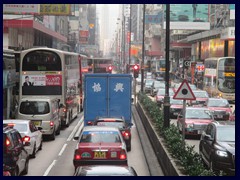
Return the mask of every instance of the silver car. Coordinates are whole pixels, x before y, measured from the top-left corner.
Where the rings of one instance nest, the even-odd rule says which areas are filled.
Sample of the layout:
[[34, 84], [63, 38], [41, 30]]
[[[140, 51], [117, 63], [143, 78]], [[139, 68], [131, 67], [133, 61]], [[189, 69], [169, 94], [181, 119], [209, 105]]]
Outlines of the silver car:
[[42, 133], [40, 130], [43, 128], [39, 127], [37, 128], [31, 120], [10, 119], [6, 120], [3, 120], [3, 125], [7, 125], [17, 130], [18, 130], [22, 137], [22, 140], [30, 142], [30, 146], [26, 146], [25, 148], [30, 156], [33, 158], [35, 158], [36, 154], [37, 151], [42, 149], [42, 141], [43, 141], [42, 137]]

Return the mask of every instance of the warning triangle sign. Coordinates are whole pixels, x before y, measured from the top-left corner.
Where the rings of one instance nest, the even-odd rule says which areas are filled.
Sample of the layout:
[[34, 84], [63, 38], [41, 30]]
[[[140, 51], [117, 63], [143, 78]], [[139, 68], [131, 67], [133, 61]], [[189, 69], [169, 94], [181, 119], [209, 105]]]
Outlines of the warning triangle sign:
[[188, 80], [183, 80], [182, 84], [180, 86], [173, 97], [173, 99], [186, 100], [195, 100], [196, 98], [191, 89], [187, 81]]

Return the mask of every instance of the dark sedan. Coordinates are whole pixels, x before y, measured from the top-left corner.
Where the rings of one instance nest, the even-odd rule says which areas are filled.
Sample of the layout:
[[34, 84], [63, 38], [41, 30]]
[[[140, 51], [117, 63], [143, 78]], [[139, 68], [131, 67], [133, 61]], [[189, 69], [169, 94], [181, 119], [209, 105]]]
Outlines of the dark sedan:
[[89, 166], [81, 166], [77, 168], [74, 174], [74, 176], [137, 176], [137, 174], [133, 167], [125, 165], [126, 166], [116, 165], [91, 165]]
[[215, 171], [223, 170], [225, 172], [230, 175], [235, 175], [235, 123], [230, 121], [225, 121], [219, 122], [215, 121], [215, 122], [210, 123], [202, 134], [200, 141], [199, 148], [199, 152], [205, 164], [211, 169]]

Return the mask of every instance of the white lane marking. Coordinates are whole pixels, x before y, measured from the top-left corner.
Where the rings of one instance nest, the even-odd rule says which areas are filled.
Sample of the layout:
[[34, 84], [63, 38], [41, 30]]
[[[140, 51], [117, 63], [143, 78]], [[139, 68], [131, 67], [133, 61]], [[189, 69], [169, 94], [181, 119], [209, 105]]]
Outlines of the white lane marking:
[[51, 169], [55, 164], [57, 160], [54, 160], [49, 167], [48, 167], [43, 176], [47, 176], [49, 173]]
[[79, 127], [83, 120], [83, 116], [75, 127], [71, 134], [69, 136], [67, 140], [68, 141], [70, 141], [73, 137]]
[[67, 145], [68, 144], [64, 144], [64, 145], [58, 155], [59, 156], [61, 156], [65, 149]]
[[[75, 137], [79, 137], [81, 131], [84, 125], [84, 123], [82, 123], [75, 135]], [[76, 141], [74, 138], [73, 141]]]

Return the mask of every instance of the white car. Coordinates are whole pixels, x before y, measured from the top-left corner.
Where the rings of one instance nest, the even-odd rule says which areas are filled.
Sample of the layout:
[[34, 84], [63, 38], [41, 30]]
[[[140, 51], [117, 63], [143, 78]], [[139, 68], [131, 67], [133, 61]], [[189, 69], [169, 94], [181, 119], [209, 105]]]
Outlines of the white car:
[[30, 146], [27, 146], [25, 147], [29, 155], [33, 158], [35, 158], [36, 154], [37, 151], [42, 149], [42, 143], [43, 139], [42, 137], [42, 133], [40, 130], [43, 128], [39, 127], [37, 128], [31, 120], [12, 119], [7, 119], [9, 120], [3, 120], [3, 125], [7, 125], [17, 130], [18, 130], [22, 137], [23, 141], [28, 141], [30, 142]]

